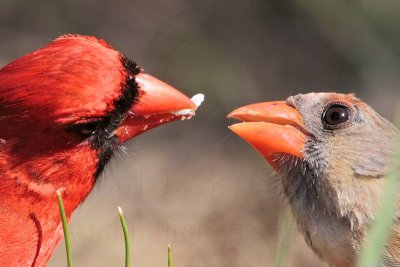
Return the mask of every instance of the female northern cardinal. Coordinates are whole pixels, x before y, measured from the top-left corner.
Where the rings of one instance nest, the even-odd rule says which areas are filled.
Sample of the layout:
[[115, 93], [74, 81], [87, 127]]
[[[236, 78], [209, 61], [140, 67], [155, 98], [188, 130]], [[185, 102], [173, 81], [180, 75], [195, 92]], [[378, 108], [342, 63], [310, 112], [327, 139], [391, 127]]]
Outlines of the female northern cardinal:
[[[363, 241], [366, 237], [368, 227], [374, 218], [382, 188], [383, 178], [387, 171], [398, 131], [391, 123], [382, 117], [366, 104], [352, 95], [347, 95], [332, 93], [312, 93], [290, 97], [285, 101], [261, 103], [245, 106], [235, 110], [227, 116], [244, 121], [229, 128], [257, 149], [280, 175], [284, 194], [288, 200], [297, 223], [308, 244], [318, 256], [332, 266], [353, 266]], [[400, 266], [400, 223], [396, 223], [385, 250], [383, 266]]]
[[60, 37], [44, 47], [12, 62], [0, 69], [0, 249], [0, 266], [44, 266], [54, 250], [62, 235], [62, 230], [55, 191], [61, 189], [68, 219], [71, 214], [84, 200], [92, 189], [98, 177], [114, 152], [121, 144], [147, 130], [167, 122], [192, 116], [197, 107], [190, 99], [175, 89], [151, 76], [146, 74], [135, 64], [103, 41], [93, 37], [73, 35], [68, 35]]

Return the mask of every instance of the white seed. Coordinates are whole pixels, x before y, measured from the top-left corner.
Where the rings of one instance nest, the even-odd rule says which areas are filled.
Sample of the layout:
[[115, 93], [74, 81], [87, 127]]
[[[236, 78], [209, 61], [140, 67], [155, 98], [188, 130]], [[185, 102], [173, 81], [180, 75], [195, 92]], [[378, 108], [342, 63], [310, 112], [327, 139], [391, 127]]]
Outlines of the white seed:
[[191, 100], [196, 106], [197, 107], [198, 107], [203, 103], [205, 98], [204, 94], [199, 93], [199, 94], [194, 95], [191, 99]]

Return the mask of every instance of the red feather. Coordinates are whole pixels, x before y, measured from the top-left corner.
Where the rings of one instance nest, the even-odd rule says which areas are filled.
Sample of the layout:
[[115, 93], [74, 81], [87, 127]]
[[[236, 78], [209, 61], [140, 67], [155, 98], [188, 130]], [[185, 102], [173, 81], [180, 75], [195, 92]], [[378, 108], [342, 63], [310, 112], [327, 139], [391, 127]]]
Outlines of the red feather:
[[0, 219], [0, 266], [44, 266], [62, 235], [55, 190], [61, 188], [65, 192], [63, 196], [68, 219], [72, 212], [86, 197], [94, 185], [94, 175], [99, 161], [97, 151], [87, 145], [78, 145], [81, 139], [66, 132], [64, 128], [67, 123], [78, 122], [84, 118], [102, 117], [113, 108], [113, 100], [119, 96], [121, 85], [125, 79], [125, 74], [120, 62], [121, 55], [104, 42], [91, 37], [75, 36], [62, 36], [49, 45], [10, 63], [0, 70], [0, 118], [1, 122], [0, 165], [1, 180], [0, 193], [1, 214]]
[[[68, 220], [72, 213], [84, 200], [93, 188], [96, 178], [118, 145], [145, 131], [164, 122], [180, 119], [184, 115], [171, 115], [173, 111], [196, 109], [195, 105], [185, 96], [171, 87], [144, 73], [122, 55], [104, 42], [93, 37], [68, 35], [57, 39], [49, 45], [16, 60], [0, 69], [0, 261], [0, 266], [42, 266], [46, 264], [62, 235], [62, 229], [55, 190], [60, 189], [63, 193], [63, 197]], [[89, 126], [96, 121], [96, 131], [76, 131], [70, 130], [77, 125]], [[157, 123], [150, 120], [154, 113], [160, 118]]]

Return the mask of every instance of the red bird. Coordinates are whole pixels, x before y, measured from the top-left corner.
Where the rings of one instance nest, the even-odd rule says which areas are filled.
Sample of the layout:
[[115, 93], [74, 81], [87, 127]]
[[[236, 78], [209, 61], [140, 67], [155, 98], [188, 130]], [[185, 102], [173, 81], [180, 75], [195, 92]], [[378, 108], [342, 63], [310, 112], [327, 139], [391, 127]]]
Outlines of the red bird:
[[192, 116], [197, 107], [189, 98], [170, 86], [145, 73], [132, 61], [103, 41], [89, 36], [68, 35], [60, 37], [45, 47], [19, 58], [0, 69], [0, 209], [0, 266], [44, 266], [53, 252], [62, 235], [62, 229], [56, 196], [56, 190], [62, 190], [67, 217], [82, 203], [91, 191], [110, 158], [123, 143], [147, 130], [167, 122]]
[[[233, 111], [229, 116], [244, 121], [229, 128], [257, 149], [279, 174], [284, 194], [290, 205], [298, 226], [308, 244], [317, 255], [331, 266], [338, 267], [346, 267], [355, 266], [358, 254], [367, 236], [368, 229], [375, 216], [382, 190], [382, 186], [396, 146], [398, 131], [392, 124], [355, 96], [332, 93], [312, 93], [290, 97], [285, 101], [267, 102], [244, 106]], [[384, 251], [382, 266], [400, 266], [400, 225], [398, 212], [393, 229]], [[396, 210], [400, 212], [400, 201]]]

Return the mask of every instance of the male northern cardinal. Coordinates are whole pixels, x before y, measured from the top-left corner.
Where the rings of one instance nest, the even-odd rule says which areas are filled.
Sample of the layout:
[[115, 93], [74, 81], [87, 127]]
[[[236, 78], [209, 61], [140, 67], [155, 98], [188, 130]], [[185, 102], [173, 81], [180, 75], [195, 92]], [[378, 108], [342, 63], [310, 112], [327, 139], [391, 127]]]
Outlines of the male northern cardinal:
[[[285, 101], [259, 103], [238, 108], [227, 116], [244, 122], [230, 126], [230, 129], [249, 143], [262, 154], [280, 176], [284, 193], [290, 205], [298, 226], [308, 244], [317, 255], [331, 266], [340, 267], [353, 266], [377, 209], [379, 197], [382, 191], [383, 178], [387, 172], [390, 164], [398, 131], [391, 123], [382, 117], [366, 104], [351, 94], [323, 93], [310, 93], [290, 97]], [[383, 266], [400, 266], [400, 223], [396, 222], [384, 252]]]
[[193, 115], [197, 105], [177, 90], [145, 73], [132, 61], [128, 59], [105, 42], [94, 37], [74, 35], [67, 35], [60, 37], [48, 45], [16, 60], [0, 69], [0, 266], [41, 266], [45, 265], [62, 236], [62, 229], [55, 190], [62, 191], [67, 217], [85, 200], [108, 161], [121, 144], [147, 130], [170, 121], [187, 118]]

